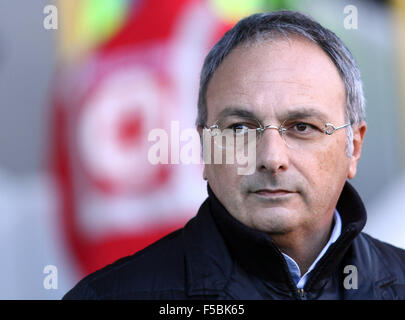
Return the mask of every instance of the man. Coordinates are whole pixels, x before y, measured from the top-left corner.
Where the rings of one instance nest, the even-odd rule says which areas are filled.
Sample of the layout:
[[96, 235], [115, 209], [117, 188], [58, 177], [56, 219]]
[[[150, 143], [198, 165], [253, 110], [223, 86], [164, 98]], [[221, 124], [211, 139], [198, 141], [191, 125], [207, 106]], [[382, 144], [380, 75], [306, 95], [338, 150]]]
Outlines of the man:
[[[209, 141], [203, 147], [226, 153], [229, 147], [206, 137], [207, 132], [214, 136], [227, 132], [222, 137], [241, 138], [256, 150], [254, 165], [249, 174], [239, 174], [239, 163], [205, 162], [204, 177], [208, 182], [209, 197], [201, 206], [196, 217], [190, 220], [186, 226], [132, 256], [124, 258], [87, 277], [64, 297], [68, 299], [201, 299], [405, 299], [405, 252], [361, 233], [366, 221], [366, 211], [358, 194], [346, 180], [355, 177], [366, 130], [364, 100], [359, 70], [350, 52], [334, 34], [308, 17], [297, 12], [280, 11], [253, 15], [242, 20], [217, 43], [207, 56], [201, 74], [197, 126], [203, 141]], [[231, 151], [234, 155], [241, 151], [237, 147]], [[253, 141], [247, 134], [254, 131]]]

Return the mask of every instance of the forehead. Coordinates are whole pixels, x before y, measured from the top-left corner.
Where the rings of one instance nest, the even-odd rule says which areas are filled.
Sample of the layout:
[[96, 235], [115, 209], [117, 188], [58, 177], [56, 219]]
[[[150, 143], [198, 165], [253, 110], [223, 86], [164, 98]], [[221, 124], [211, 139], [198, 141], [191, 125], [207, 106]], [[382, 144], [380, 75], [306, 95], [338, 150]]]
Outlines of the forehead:
[[301, 108], [316, 110], [323, 113], [329, 118], [336, 121], [344, 120], [345, 88], [341, 77], [335, 65], [325, 52], [315, 44], [306, 39], [299, 37], [293, 37], [288, 40], [284, 39], [273, 40], [247, 45], [241, 45], [232, 50], [215, 72], [210, 80], [206, 94], [208, 117], [207, 122], [213, 121], [225, 108], [235, 107], [245, 109], [266, 120], [275, 119], [280, 117], [291, 111], [295, 112]]

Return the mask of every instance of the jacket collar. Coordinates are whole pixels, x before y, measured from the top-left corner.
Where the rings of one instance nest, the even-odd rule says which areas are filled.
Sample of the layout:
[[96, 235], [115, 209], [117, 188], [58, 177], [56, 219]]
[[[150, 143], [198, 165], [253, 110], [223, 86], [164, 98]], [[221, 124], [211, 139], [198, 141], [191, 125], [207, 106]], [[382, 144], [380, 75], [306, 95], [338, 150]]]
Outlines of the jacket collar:
[[[290, 275], [286, 262], [280, 251], [265, 233], [248, 227], [233, 218], [218, 199], [208, 185], [208, 198], [202, 205], [196, 217], [189, 222], [184, 229], [184, 245], [186, 249], [187, 287], [190, 295], [215, 293], [226, 288], [234, 270], [235, 263], [248, 273], [262, 280], [267, 281], [284, 291], [296, 291], [295, 285]], [[342, 217], [342, 233], [336, 242], [332, 244], [311, 273], [305, 286], [306, 291], [310, 288], [318, 289], [323, 285], [322, 281], [335, 271], [354, 238], [359, 234], [366, 222], [366, 211], [360, 197], [351, 185], [346, 182], [336, 207]]]
[[223, 239], [215, 224], [210, 211], [209, 198], [201, 206], [196, 217], [190, 220], [183, 229], [185, 254], [186, 278], [186, 288], [188, 296], [216, 294], [224, 289], [232, 272], [232, 261]]
[[[288, 267], [282, 254], [274, 243], [266, 233], [249, 228], [234, 218], [229, 213], [215, 195], [212, 190], [208, 185], [209, 202], [212, 215], [230, 251], [232, 258], [236, 260], [245, 270], [257, 276], [261, 279], [270, 281], [280, 288], [295, 290], [295, 285], [289, 272]], [[305, 287], [308, 288], [312, 285], [320, 285], [320, 280], [326, 277], [335, 270], [354, 238], [360, 233], [366, 222], [366, 210], [360, 197], [353, 187], [346, 181], [336, 207], [342, 218], [342, 233], [335, 243], [331, 245], [325, 254], [318, 262], [315, 268], [309, 277]]]

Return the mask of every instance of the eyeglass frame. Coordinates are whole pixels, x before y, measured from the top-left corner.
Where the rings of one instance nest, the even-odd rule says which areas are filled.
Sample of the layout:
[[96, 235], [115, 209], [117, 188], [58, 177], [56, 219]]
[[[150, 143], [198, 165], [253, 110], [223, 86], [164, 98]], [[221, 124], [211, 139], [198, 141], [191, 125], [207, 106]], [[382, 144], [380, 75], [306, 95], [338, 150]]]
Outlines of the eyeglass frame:
[[[284, 127], [284, 123], [288, 120], [283, 121], [283, 122], [280, 126], [268, 125], [263, 126], [261, 122], [259, 120], [255, 119], [250, 119], [255, 121], [261, 126], [253, 130], [259, 131], [260, 136], [265, 130], [270, 129], [276, 129], [284, 140], [284, 133], [288, 130]], [[322, 131], [327, 135], [331, 135], [338, 130], [346, 127], [351, 125], [351, 123], [350, 122], [345, 124], [341, 126], [336, 127], [335, 125], [330, 122], [326, 122], [328, 123], [324, 123], [325, 127]], [[218, 129], [222, 131], [219, 127], [217, 123], [221, 120], [219, 119], [211, 126], [210, 127], [204, 126], [204, 130], [205, 129], [211, 132], [211, 136], [217, 136], [212, 133], [213, 128], [214, 129]]]

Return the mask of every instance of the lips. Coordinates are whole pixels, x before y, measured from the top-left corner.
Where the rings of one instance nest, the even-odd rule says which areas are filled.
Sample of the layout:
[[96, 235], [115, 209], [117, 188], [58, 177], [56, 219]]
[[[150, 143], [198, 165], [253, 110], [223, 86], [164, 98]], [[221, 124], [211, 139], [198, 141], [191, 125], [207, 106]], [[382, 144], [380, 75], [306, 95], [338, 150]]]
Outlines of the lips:
[[282, 189], [260, 189], [252, 192], [261, 196], [269, 197], [282, 196], [292, 193], [291, 191]]

